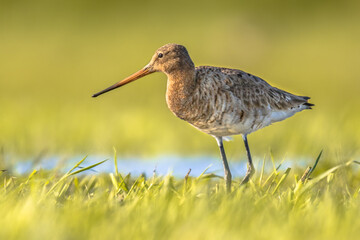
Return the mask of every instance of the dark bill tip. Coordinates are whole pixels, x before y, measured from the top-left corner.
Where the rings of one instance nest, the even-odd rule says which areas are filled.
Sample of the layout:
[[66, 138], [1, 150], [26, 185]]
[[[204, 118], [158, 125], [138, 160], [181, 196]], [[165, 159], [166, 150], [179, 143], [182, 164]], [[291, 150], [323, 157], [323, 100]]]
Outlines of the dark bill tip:
[[110, 91], [117, 88], [129, 83], [133, 81], [149, 74], [154, 72], [155, 71], [148, 69], [150, 68], [146, 66], [146, 67], [142, 69], [128, 77], [121, 81], [97, 93], [92, 95], [93, 99], [94, 98], [102, 94]]

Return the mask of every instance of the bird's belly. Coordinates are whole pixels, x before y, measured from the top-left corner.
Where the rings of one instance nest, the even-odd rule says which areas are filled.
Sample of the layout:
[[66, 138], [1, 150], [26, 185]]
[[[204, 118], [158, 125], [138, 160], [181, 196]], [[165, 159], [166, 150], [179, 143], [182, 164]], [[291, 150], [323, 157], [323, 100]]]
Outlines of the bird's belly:
[[267, 120], [268, 116], [255, 116], [251, 117], [249, 116], [246, 118], [240, 119], [239, 117], [235, 117], [231, 114], [226, 114], [225, 112], [220, 120], [216, 121], [205, 121], [207, 122], [200, 121], [189, 123], [201, 131], [208, 134], [215, 136], [228, 136], [242, 134], [248, 134], [259, 129], [269, 125], [272, 121]]
[[208, 134], [215, 136], [227, 136], [243, 134], [250, 134], [250, 133], [258, 130], [278, 121], [281, 121], [293, 115], [295, 112], [276, 111], [278, 112], [269, 112], [265, 114], [261, 114], [260, 112], [255, 112], [249, 113], [246, 117], [240, 118], [231, 114], [224, 113], [221, 119], [217, 121], [205, 121], [207, 122], [200, 121], [189, 123], [201, 131]]

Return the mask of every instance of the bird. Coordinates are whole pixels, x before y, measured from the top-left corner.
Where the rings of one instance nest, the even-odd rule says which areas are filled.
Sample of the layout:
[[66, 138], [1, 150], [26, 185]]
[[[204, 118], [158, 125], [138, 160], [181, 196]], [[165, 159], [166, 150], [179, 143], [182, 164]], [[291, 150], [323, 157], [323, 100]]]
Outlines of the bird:
[[247, 154], [247, 171], [241, 182], [241, 186], [248, 182], [255, 171], [249, 146], [247, 136], [251, 133], [263, 128], [275, 122], [281, 121], [292, 116], [296, 113], [306, 109], [310, 109], [314, 104], [307, 102], [310, 98], [306, 96], [298, 96], [272, 86], [261, 78], [241, 70], [210, 66], [195, 66], [186, 48], [182, 45], [170, 43], [163, 46], [156, 50], [149, 63], [137, 72], [92, 96], [95, 97], [120, 87], [145, 76], [157, 72], [161, 72], [167, 75], [166, 103], [168, 107], [173, 114], [203, 132], [215, 138], [219, 148], [224, 170], [225, 190], [231, 192], [232, 177], [224, 147], [223, 140], [230, 136], [237, 135], [242, 135], [243, 140]]

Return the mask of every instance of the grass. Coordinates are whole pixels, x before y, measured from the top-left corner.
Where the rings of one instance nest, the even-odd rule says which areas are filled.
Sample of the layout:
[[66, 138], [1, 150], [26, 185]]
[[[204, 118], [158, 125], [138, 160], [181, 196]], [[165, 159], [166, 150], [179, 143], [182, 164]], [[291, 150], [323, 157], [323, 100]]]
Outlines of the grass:
[[[236, 239], [349, 239], [360, 235], [360, 202], [359, 197], [360, 181], [358, 161], [360, 145], [360, 94], [360, 67], [360, 28], [359, 1], [263, 1], [195, 1], [185, 0], [175, 5], [166, 0], [144, 1], [128, 1], [66, 0], [56, 1], [36, 0], [30, 1], [1, 1], [0, 15], [0, 169], [7, 169], [0, 173], [0, 239]], [[256, 160], [271, 148], [272, 171], [266, 172], [265, 161], [248, 185], [239, 188], [240, 179], [235, 179], [231, 195], [225, 194], [223, 179], [206, 171], [198, 176], [184, 175], [183, 180], [170, 176], [134, 177], [120, 174], [124, 169], [117, 169], [116, 154], [114, 172], [110, 174], [84, 174], [84, 171], [97, 166], [82, 167], [86, 162], [85, 158], [70, 171], [35, 169], [27, 175], [15, 175], [10, 167], [25, 159], [36, 162], [47, 156], [58, 156], [63, 159], [76, 155], [108, 155], [114, 145], [121, 156], [141, 156], [174, 154], [189, 155], [219, 154], [215, 141], [174, 117], [167, 108], [165, 100], [166, 77], [158, 73], [95, 100], [91, 98], [92, 94], [127, 76], [146, 64], [155, 50], [169, 41], [185, 45], [196, 65], [212, 65], [241, 69], [259, 76], [275, 86], [300, 95], [308, 95], [316, 105], [313, 110], [300, 113], [290, 119], [249, 135], [250, 148]], [[236, 137], [234, 143], [226, 144], [227, 155], [231, 161], [245, 157], [242, 141]], [[301, 165], [303, 160], [318, 153], [320, 148], [324, 150], [319, 163], [307, 168]], [[274, 164], [285, 156], [295, 162], [291, 169]]]
[[306, 171], [298, 169], [275, 167], [272, 172], [266, 173], [262, 168], [246, 186], [239, 187], [239, 179], [235, 179], [231, 194], [226, 194], [223, 181], [219, 176], [205, 172], [196, 178], [185, 174], [184, 179], [176, 179], [170, 175], [132, 178], [128, 175], [124, 177], [117, 171], [115, 154], [115, 173], [94, 175], [81, 173], [97, 165], [81, 168], [77, 168], [85, 163], [83, 159], [64, 175], [55, 171], [35, 170], [27, 176], [14, 176], [6, 171], [1, 173], [0, 200], [0, 239], [154, 239], [237, 239], [245, 237], [249, 239], [301, 239], [305, 238], [320, 239], [350, 239], [360, 233], [359, 227], [360, 201], [360, 176], [353, 171], [358, 171], [358, 162], [351, 160], [324, 170]]

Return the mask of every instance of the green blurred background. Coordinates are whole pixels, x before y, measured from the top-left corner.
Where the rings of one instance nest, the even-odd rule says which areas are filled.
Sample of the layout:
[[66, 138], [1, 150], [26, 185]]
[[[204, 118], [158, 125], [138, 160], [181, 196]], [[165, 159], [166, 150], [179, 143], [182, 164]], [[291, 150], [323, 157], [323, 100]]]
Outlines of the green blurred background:
[[[350, 1], [193, 1], [119, 1], [81, 0], [48, 1], [44, 0], [22, 1], [1, 0], [0, 11], [0, 146], [3, 153], [18, 156], [35, 156], [42, 152], [64, 155], [111, 154], [114, 145], [120, 155], [150, 156], [167, 154], [188, 155], [219, 154], [214, 140], [172, 115], [165, 103], [166, 76], [158, 72], [143, 79], [95, 99], [90, 96], [131, 74], [147, 64], [155, 50], [166, 43], [176, 43], [185, 45], [196, 65], [210, 65], [241, 69], [261, 77], [275, 86], [297, 94], [311, 96], [311, 102], [316, 104], [313, 111], [304, 111], [285, 121], [266, 128], [250, 135], [249, 140], [253, 154], [260, 157], [272, 150], [276, 156], [315, 156], [323, 148], [326, 153], [337, 154], [338, 160], [359, 155], [360, 137], [360, 1]], [[231, 161], [245, 157], [242, 140], [237, 136], [234, 142], [225, 145]]]

